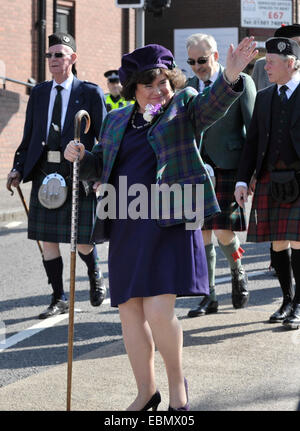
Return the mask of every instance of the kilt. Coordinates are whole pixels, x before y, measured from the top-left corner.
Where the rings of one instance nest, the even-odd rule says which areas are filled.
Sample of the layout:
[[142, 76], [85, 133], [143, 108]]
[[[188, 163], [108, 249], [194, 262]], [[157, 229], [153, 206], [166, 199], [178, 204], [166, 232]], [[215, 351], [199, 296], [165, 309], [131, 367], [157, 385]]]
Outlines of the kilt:
[[248, 242], [280, 241], [285, 240], [300, 241], [300, 196], [295, 202], [288, 204], [282, 204], [272, 199], [269, 189], [270, 187], [270, 174], [267, 170], [257, 181], [254, 194], [250, 213], [247, 237]]
[[221, 211], [222, 212], [210, 218], [205, 220], [202, 230], [217, 230], [246, 231], [246, 221], [243, 209], [236, 202], [234, 195], [236, 180], [237, 170], [227, 170], [214, 168], [216, 179], [216, 185], [215, 189], [216, 195]]
[[[68, 187], [68, 194], [65, 203], [60, 207], [56, 209], [48, 209], [42, 206], [38, 199], [38, 191], [44, 177], [44, 175], [39, 175], [33, 180], [30, 198], [28, 221], [28, 238], [30, 239], [58, 243], [70, 243], [71, 231], [72, 192], [71, 180], [66, 180]], [[96, 196], [93, 192], [87, 196], [81, 183], [80, 182], [79, 190], [78, 223], [77, 244], [89, 244], [91, 236], [96, 205]]]

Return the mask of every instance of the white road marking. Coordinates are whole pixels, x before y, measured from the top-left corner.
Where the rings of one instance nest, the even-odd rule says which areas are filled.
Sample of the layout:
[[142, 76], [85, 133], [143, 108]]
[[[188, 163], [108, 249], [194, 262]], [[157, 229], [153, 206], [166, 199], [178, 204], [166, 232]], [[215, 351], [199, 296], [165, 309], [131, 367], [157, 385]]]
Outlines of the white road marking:
[[[54, 316], [41, 321], [38, 323], [12, 336], [5, 340], [5, 337], [2, 336], [2, 340], [0, 342], [0, 352], [34, 335], [45, 329], [47, 329], [53, 326], [63, 320], [68, 318], [70, 314], [67, 313], [55, 316]], [[78, 309], [74, 309], [75, 313], [81, 312], [83, 310]]]
[[22, 221], [13, 221], [9, 223], [4, 226], [9, 229], [9, 228], [13, 228], [18, 226], [24, 222]]
[[1, 352], [14, 345], [34, 335], [43, 330], [51, 327], [63, 320], [69, 317], [68, 313], [65, 314], [57, 315], [44, 320], [10, 337], [3, 342], [0, 343], [0, 352]]

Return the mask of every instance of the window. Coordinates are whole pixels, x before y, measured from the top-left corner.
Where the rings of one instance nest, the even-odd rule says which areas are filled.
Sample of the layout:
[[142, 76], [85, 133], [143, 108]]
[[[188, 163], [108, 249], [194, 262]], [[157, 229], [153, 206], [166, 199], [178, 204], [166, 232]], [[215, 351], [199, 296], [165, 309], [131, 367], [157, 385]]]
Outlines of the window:
[[56, 19], [56, 31], [68, 33], [75, 37], [75, 28], [74, 5], [68, 6], [63, 5], [59, 3], [57, 4]]

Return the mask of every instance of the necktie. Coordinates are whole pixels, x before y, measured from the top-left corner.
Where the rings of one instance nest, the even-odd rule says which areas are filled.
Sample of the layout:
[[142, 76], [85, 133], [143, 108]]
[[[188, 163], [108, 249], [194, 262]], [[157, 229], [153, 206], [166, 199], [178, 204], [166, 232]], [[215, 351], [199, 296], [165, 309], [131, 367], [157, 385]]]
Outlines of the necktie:
[[286, 93], [286, 92], [288, 89], [289, 88], [285, 85], [284, 85], [282, 86], [281, 86], [279, 90], [280, 94], [279, 96], [282, 103], [286, 103], [288, 99]]
[[205, 88], [209, 86], [210, 85], [212, 81], [210, 80], [206, 80], [208, 81], [204, 81], [204, 86]]
[[63, 87], [58, 85], [55, 87], [57, 92], [53, 108], [52, 117], [50, 125], [48, 139], [47, 143], [50, 150], [55, 151], [60, 150], [61, 138], [61, 118], [62, 104], [62, 100], [61, 91]]

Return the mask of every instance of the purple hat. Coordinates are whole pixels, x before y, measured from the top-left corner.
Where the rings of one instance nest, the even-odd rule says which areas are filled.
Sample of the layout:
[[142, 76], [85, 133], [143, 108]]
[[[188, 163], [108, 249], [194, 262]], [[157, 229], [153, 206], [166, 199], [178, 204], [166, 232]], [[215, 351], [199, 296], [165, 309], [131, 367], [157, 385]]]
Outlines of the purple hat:
[[133, 73], [157, 68], [172, 69], [176, 67], [173, 55], [170, 50], [160, 45], [154, 44], [150, 44], [140, 48], [139, 48], [128, 54], [122, 55], [122, 64], [119, 70], [119, 75], [122, 86], [128, 80]]

